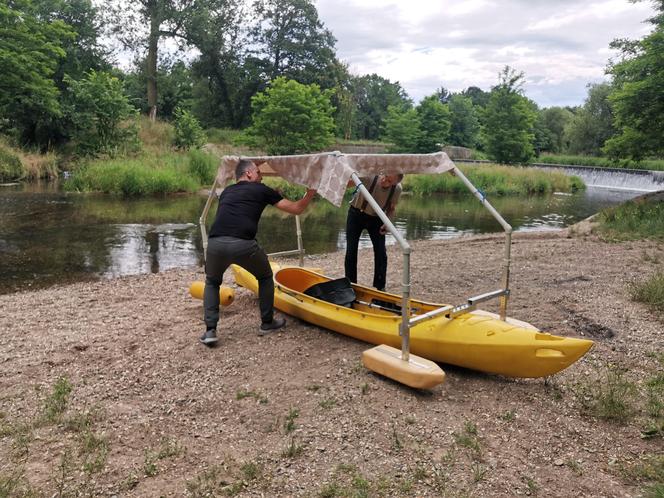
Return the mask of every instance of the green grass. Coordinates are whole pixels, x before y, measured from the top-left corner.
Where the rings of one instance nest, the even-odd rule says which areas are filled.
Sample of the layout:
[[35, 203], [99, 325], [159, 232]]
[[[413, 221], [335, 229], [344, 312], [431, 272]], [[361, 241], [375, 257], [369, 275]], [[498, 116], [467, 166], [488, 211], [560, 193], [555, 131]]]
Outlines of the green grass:
[[299, 415], [299, 410], [295, 408], [291, 408], [288, 414], [284, 423], [284, 429], [287, 435], [288, 434], [294, 431], [296, 427], [295, 420]]
[[659, 313], [664, 313], [664, 272], [660, 271], [643, 281], [632, 285], [631, 289], [631, 296], [633, 300], [644, 303]]
[[[461, 169], [475, 187], [486, 194], [497, 195], [526, 195], [556, 192], [571, 192], [584, 189], [586, 185], [577, 177], [571, 177], [558, 172], [550, 172], [524, 167], [514, 167], [491, 164], [481, 165], [464, 165]], [[440, 175], [406, 175], [403, 182], [403, 190], [421, 196], [427, 196], [434, 193], [470, 193], [461, 180], [449, 174]]]
[[101, 192], [129, 197], [180, 192], [194, 192], [203, 185], [210, 185], [216, 171], [215, 160], [199, 151], [194, 151], [187, 154], [182, 154], [174, 152], [159, 156], [146, 155], [129, 159], [123, 158], [98, 160], [90, 162], [80, 167], [65, 184], [65, 189], [69, 191], [88, 192]]
[[636, 402], [638, 391], [636, 385], [624, 377], [625, 371], [617, 367], [610, 367], [603, 373], [599, 374], [598, 378], [579, 384], [576, 391], [577, 397], [581, 404], [583, 411], [598, 418], [624, 424], [632, 418], [636, 412]]
[[664, 160], [648, 160], [636, 161], [629, 159], [619, 159], [615, 160], [604, 157], [566, 155], [543, 155], [540, 157], [532, 160], [533, 163], [538, 163], [587, 166], [609, 168], [641, 169], [648, 170], [656, 170], [660, 171], [664, 170]]
[[622, 204], [605, 209], [599, 213], [597, 220], [599, 224], [598, 231], [605, 239], [618, 241], [626, 240], [650, 239], [664, 241], [664, 201], [658, 200], [651, 200], [647, 199], [629, 201]]
[[54, 385], [52, 393], [48, 396], [44, 402], [43, 411], [43, 416], [47, 422], [56, 422], [60, 420], [67, 407], [69, 396], [72, 390], [72, 385], [66, 377], [60, 377]]
[[287, 446], [284, 450], [281, 455], [287, 458], [295, 458], [300, 455], [303, 451], [304, 447], [302, 445], [298, 445], [296, 441], [295, 437], [291, 437]]
[[254, 391], [247, 391], [241, 390], [236, 393], [236, 399], [241, 400], [250, 397], [255, 398], [259, 403], [264, 404], [268, 403], [267, 397], [258, 393]]

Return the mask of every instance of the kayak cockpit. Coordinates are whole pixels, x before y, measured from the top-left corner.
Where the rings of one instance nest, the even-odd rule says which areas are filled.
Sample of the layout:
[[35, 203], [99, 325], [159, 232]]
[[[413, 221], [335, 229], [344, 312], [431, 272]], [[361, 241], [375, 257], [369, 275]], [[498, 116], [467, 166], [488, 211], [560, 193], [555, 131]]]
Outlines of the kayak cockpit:
[[[349, 290], [352, 289], [352, 299], [342, 305], [351, 309], [366, 313], [393, 316], [402, 314], [401, 297], [391, 294], [348, 282]], [[274, 278], [277, 285], [281, 286], [283, 290], [312, 296], [310, 290], [321, 284], [328, 284], [336, 281], [307, 269], [296, 267], [281, 268], [275, 273]], [[414, 300], [410, 300], [411, 309], [409, 314], [415, 316], [429, 312], [441, 307], [441, 305]], [[327, 300], [323, 297], [313, 295], [319, 299], [337, 304], [342, 304], [333, 300]]]

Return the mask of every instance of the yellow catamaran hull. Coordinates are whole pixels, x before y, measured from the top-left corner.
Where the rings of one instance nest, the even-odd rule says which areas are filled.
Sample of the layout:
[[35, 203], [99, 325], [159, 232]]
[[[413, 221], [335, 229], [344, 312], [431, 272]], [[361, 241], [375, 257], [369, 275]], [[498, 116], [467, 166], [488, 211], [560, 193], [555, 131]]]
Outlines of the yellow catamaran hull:
[[[510, 318], [503, 322], [495, 313], [476, 310], [451, 318], [441, 315], [413, 324], [410, 330], [410, 351], [414, 354], [433, 361], [446, 363], [484, 372], [514, 377], [534, 378], [552, 375], [568, 367], [584, 355], [594, 343], [590, 340], [562, 337], [545, 333], [530, 324]], [[402, 347], [399, 332], [401, 315], [383, 308], [377, 308], [370, 305], [374, 300], [396, 306], [402, 302], [399, 296], [353, 284], [357, 299], [352, 308], [331, 304], [303, 293], [308, 287], [331, 279], [318, 273], [299, 267], [275, 267], [275, 308], [312, 324], [338, 332], [372, 344], [384, 344], [397, 348]], [[232, 265], [237, 284], [257, 293], [257, 280], [241, 267]], [[411, 313], [413, 317], [444, 306], [411, 299]]]

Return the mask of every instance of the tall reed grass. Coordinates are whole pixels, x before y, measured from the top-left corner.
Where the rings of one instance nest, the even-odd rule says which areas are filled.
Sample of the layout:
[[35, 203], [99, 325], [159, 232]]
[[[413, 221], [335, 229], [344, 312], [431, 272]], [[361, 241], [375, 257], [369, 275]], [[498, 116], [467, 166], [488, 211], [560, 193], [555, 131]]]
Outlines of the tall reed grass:
[[[460, 169], [477, 188], [486, 194], [499, 195], [526, 195], [548, 193], [556, 191], [565, 192], [571, 192], [584, 189], [586, 185], [577, 177], [572, 177], [556, 172], [549, 172], [527, 168], [520, 168], [490, 164], [485, 164], [476, 166], [464, 166]], [[436, 193], [467, 193], [468, 189], [461, 180], [449, 174], [439, 175], [406, 175], [403, 182], [403, 191], [409, 191], [416, 195], [424, 196]]]
[[136, 196], [180, 192], [194, 192], [200, 187], [202, 179], [208, 180], [209, 176], [210, 163], [201, 156], [184, 155], [172, 153], [167, 155], [157, 156], [146, 156], [130, 159], [112, 159], [95, 161], [79, 168], [65, 184], [66, 190], [85, 192], [94, 191], [127, 196]]

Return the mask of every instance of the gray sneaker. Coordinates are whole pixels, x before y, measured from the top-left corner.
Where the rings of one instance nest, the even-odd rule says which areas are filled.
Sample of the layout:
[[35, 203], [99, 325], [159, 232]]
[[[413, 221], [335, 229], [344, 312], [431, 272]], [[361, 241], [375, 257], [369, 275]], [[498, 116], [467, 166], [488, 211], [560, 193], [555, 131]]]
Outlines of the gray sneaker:
[[283, 318], [273, 318], [272, 322], [261, 324], [258, 333], [259, 336], [263, 336], [273, 332], [281, 328], [286, 324], [286, 320]]
[[208, 346], [213, 346], [217, 344], [218, 340], [217, 336], [216, 335], [216, 329], [210, 329], [205, 332], [200, 338], [200, 342], [205, 345]]

